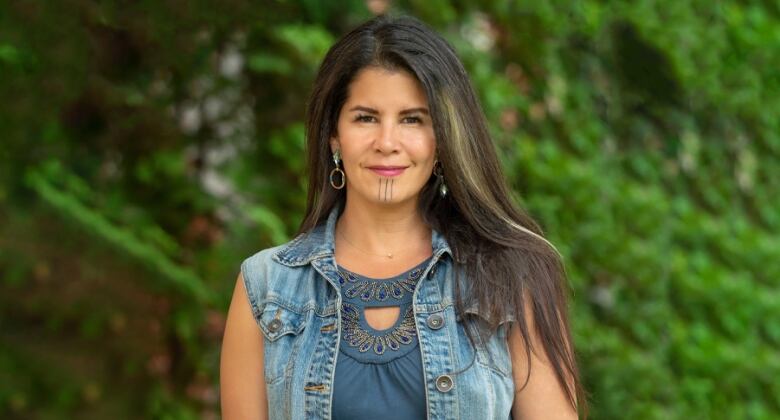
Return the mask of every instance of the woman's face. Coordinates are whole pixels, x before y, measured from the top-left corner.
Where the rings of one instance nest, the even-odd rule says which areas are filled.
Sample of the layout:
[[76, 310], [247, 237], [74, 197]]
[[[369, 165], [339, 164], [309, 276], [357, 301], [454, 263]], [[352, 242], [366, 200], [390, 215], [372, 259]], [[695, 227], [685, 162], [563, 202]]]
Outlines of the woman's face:
[[[348, 196], [375, 203], [395, 204], [410, 200], [416, 200], [422, 188], [431, 176], [435, 157], [436, 142], [426, 96], [420, 84], [414, 76], [405, 71], [391, 71], [375, 67], [368, 67], [358, 72], [348, 89], [347, 99], [340, 111], [337, 124], [337, 135], [330, 140], [331, 152], [340, 149]], [[337, 175], [335, 181], [339, 182]]]

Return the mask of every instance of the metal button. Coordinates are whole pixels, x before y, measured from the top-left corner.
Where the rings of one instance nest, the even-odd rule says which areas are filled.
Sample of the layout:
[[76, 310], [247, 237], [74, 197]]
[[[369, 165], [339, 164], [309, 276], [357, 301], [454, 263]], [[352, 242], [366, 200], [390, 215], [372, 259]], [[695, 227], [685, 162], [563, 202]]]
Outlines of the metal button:
[[436, 388], [441, 392], [447, 392], [451, 390], [453, 386], [452, 378], [448, 375], [440, 375], [436, 380]]
[[437, 265], [433, 265], [430, 269], [428, 273], [428, 277], [432, 279], [435, 274]]
[[441, 328], [444, 324], [444, 319], [440, 314], [436, 313], [431, 315], [427, 318], [426, 323], [428, 327], [434, 330], [437, 330]]
[[278, 319], [273, 319], [268, 325], [268, 329], [272, 332], [276, 332], [281, 328], [282, 324], [282, 322]]

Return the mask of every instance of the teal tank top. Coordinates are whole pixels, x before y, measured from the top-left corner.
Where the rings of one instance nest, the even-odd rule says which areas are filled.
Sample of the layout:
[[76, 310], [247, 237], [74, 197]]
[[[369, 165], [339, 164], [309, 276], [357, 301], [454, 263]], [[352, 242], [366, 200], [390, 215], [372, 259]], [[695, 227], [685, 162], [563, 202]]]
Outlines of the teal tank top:
[[[338, 273], [342, 296], [341, 314], [342, 330], [333, 388], [332, 419], [337, 420], [370, 419], [374, 420], [395, 419], [424, 419], [426, 415], [425, 391], [421, 356], [413, 317], [412, 300], [413, 293], [424, 269], [430, 261], [431, 257], [411, 269], [394, 277], [382, 279], [369, 278], [339, 267]], [[398, 318], [392, 328], [377, 330], [368, 325], [363, 312], [365, 308], [395, 306], [400, 309]]]

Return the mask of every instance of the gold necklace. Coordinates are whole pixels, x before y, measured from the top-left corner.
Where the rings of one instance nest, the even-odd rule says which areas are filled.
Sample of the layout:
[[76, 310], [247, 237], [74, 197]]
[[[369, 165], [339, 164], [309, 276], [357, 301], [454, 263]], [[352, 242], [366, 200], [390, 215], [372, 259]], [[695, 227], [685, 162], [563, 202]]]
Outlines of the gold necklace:
[[393, 258], [393, 253], [382, 254], [378, 254], [366, 251], [358, 247], [349, 241], [342, 233], [337, 230], [337, 234], [341, 236], [342, 240], [343, 239], [350, 245], [354, 248], [364, 253], [371, 255], [379, 256], [384, 257], [391, 259]]

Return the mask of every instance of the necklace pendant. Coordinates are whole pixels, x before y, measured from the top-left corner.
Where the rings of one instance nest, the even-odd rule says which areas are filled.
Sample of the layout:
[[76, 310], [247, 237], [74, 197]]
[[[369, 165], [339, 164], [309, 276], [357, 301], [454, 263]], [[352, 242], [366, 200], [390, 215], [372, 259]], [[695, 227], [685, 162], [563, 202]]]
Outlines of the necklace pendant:
[[393, 254], [392, 253], [389, 253], [388, 252], [387, 257], [392, 259], [393, 258]]

